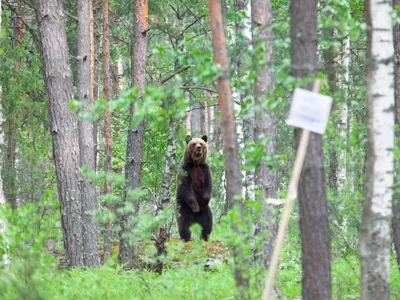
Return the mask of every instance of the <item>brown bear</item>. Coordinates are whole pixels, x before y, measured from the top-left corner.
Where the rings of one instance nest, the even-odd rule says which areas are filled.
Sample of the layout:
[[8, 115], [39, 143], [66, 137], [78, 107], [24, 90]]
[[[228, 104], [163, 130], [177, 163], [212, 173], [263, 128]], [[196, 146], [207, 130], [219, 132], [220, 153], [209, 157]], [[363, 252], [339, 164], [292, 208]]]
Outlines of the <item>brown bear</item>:
[[178, 214], [177, 218], [179, 233], [182, 240], [189, 241], [191, 237], [190, 226], [196, 223], [200, 224], [202, 228], [202, 237], [206, 242], [212, 230], [213, 220], [211, 210], [209, 205], [212, 189], [212, 176], [211, 171], [206, 161], [208, 149], [207, 142], [207, 136], [205, 135], [200, 138], [192, 138], [189, 136], [186, 137], [187, 146], [178, 173], [178, 182], [176, 199], [177, 203], [177, 210]]

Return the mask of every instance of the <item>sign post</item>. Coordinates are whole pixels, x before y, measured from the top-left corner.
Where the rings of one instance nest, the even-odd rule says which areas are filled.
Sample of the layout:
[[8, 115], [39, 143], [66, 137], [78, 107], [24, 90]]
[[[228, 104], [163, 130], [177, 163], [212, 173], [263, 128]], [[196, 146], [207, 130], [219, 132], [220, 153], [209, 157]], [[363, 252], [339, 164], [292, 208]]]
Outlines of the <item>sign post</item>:
[[324, 95], [318, 95], [321, 85], [321, 79], [317, 79], [314, 83], [313, 92], [307, 90], [295, 89], [289, 117], [288, 124], [294, 126], [299, 127], [303, 129], [297, 152], [292, 174], [289, 182], [288, 191], [284, 204], [284, 209], [274, 248], [271, 260], [268, 277], [263, 294], [263, 300], [269, 300], [272, 292], [275, 276], [279, 263], [279, 259], [283, 244], [284, 239], [290, 216], [294, 199], [297, 197], [297, 188], [310, 137], [310, 131], [323, 134], [325, 130], [331, 108], [332, 98]]

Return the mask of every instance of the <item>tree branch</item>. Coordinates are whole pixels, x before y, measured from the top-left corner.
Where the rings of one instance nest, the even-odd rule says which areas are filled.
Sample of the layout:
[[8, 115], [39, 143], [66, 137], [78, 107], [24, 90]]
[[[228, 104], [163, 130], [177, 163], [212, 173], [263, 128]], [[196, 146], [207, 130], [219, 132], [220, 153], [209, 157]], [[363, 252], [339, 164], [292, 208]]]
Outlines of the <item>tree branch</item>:
[[167, 77], [161, 80], [159, 84], [160, 85], [161, 85], [165, 83], [175, 76], [183, 72], [188, 70], [192, 66], [187, 66], [183, 67], [177, 70], [173, 73]]

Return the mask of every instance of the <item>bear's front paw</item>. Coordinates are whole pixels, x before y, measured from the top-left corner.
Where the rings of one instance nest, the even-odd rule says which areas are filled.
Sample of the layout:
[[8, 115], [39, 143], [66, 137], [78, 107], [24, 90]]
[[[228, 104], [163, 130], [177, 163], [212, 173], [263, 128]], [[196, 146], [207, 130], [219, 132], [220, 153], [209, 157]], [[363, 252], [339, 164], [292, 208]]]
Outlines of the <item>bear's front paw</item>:
[[209, 203], [211, 198], [212, 197], [208, 194], [204, 195], [202, 196], [204, 197], [202, 197], [205, 202]]
[[200, 211], [200, 207], [196, 204], [197, 205], [193, 205], [191, 208], [194, 213], [198, 213]]

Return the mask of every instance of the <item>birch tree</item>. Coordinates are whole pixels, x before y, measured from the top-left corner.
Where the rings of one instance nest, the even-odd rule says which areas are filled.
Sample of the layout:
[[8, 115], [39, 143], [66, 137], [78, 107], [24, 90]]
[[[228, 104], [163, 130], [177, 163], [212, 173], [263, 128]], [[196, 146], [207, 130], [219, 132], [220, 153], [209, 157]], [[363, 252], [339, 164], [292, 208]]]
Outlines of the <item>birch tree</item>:
[[361, 274], [361, 299], [390, 299], [389, 278], [391, 241], [392, 199], [393, 189], [394, 159], [394, 87], [393, 45], [392, 10], [392, 1], [383, 1], [371, 0], [366, 2], [368, 36], [367, 53], [368, 64], [367, 85], [367, 96], [369, 128], [368, 133], [369, 141], [368, 164], [368, 191], [363, 213], [363, 221], [360, 236]]
[[51, 124], [51, 131], [53, 146], [53, 153], [55, 164], [59, 199], [61, 203], [62, 223], [65, 247], [68, 255], [70, 267], [79, 267], [84, 265], [83, 230], [81, 212], [82, 208], [79, 182], [81, 181], [80, 170], [79, 146], [78, 133], [78, 126], [75, 114], [68, 108], [68, 101], [73, 98], [73, 82], [71, 69], [69, 63], [66, 30], [63, 11], [63, 2], [59, 0], [38, 0], [36, 14], [41, 43], [41, 54], [44, 67], [43, 70]]
[[[328, 215], [324, 162], [321, 136], [312, 132], [299, 183], [298, 197], [300, 208], [300, 225], [302, 244], [302, 287], [303, 299], [331, 299], [330, 249]], [[292, 0], [290, 9], [291, 21], [291, 34], [292, 74], [298, 78], [304, 78], [314, 73], [317, 65], [317, 47], [318, 43], [317, 32], [317, 0], [296, 1]], [[300, 140], [301, 130], [295, 130], [296, 145]]]
[[[241, 82], [249, 82], [248, 77], [250, 72], [249, 67], [243, 63], [245, 50], [252, 47], [251, 18], [251, 0], [236, 0], [234, 4], [236, 13], [241, 14], [245, 11], [245, 15], [242, 19], [235, 22], [236, 47], [239, 49], [239, 53], [236, 58], [236, 64], [238, 76]], [[246, 102], [249, 98], [245, 91], [246, 89], [241, 86], [235, 90], [238, 100], [246, 107], [242, 119], [242, 130], [245, 149], [248, 144], [254, 143], [254, 105], [247, 105]], [[246, 199], [254, 199], [254, 187], [255, 183], [254, 174], [254, 170], [246, 170], [244, 173], [244, 194]]]
[[[400, 23], [395, 23], [393, 30], [394, 45], [395, 63], [394, 67], [395, 83], [394, 87], [395, 89], [395, 121], [397, 125], [400, 125]], [[395, 192], [393, 202], [393, 219], [392, 223], [393, 229], [393, 242], [395, 247], [397, 258], [397, 263], [400, 269], [400, 200], [399, 193]], [[395, 133], [397, 144], [400, 140], [400, 131], [398, 128]], [[394, 0], [393, 3], [394, 7], [400, 7], [400, 0]], [[397, 16], [400, 16], [400, 12], [397, 10]], [[396, 165], [400, 162], [399, 161], [395, 161]]]
[[[148, 0], [134, 0], [134, 30], [132, 44], [132, 86], [138, 86], [142, 93], [146, 84], [147, 41], [148, 21]], [[134, 102], [130, 106], [128, 134], [125, 171], [125, 183], [123, 199], [124, 204], [131, 200], [129, 197], [129, 191], [140, 187], [142, 174], [143, 147], [144, 127], [144, 121], [141, 121], [137, 128], [132, 127], [134, 108]], [[121, 222], [120, 249], [119, 258], [121, 262], [128, 262], [135, 254], [134, 247], [132, 246], [131, 223], [132, 214], [136, 215], [139, 209], [139, 202], [135, 202], [134, 212], [122, 215]]]
[[[88, 112], [92, 103], [92, 93], [93, 89], [91, 85], [92, 79], [92, 65], [93, 53], [91, 48], [90, 11], [93, 8], [89, 4], [90, 0], [77, 0], [78, 31], [77, 44], [77, 60], [78, 64], [77, 81], [77, 86], [78, 98], [84, 105], [83, 111]], [[94, 214], [98, 207], [95, 183], [86, 176], [82, 176], [81, 183], [82, 218], [83, 234], [84, 260], [85, 266], [100, 266], [98, 238], [99, 236], [98, 227], [94, 218]], [[78, 121], [79, 138], [80, 160], [81, 167], [86, 168], [91, 172], [95, 172], [96, 168], [95, 161], [95, 144], [93, 132], [94, 129], [93, 124], [90, 120], [83, 119]]]

